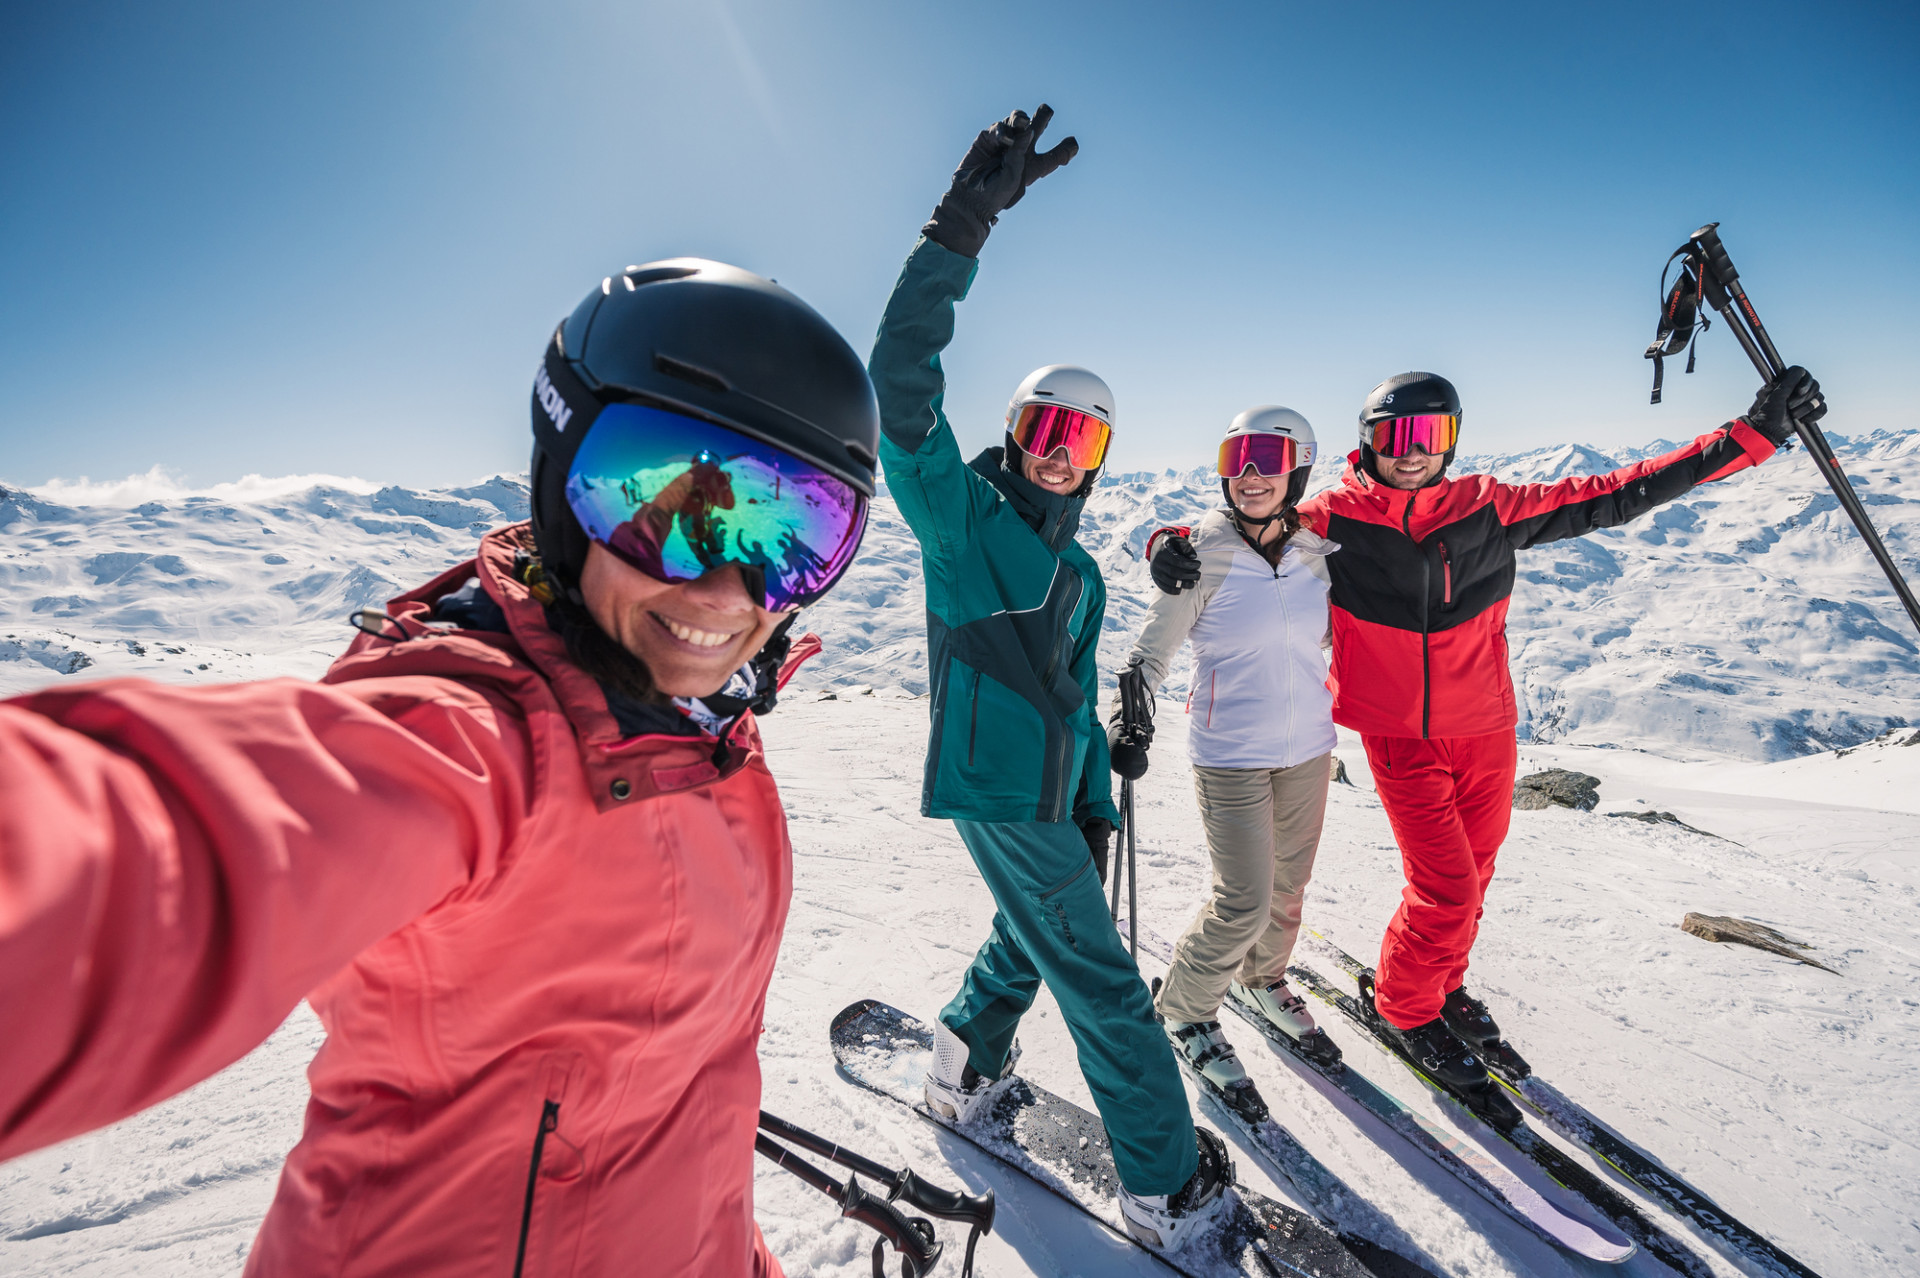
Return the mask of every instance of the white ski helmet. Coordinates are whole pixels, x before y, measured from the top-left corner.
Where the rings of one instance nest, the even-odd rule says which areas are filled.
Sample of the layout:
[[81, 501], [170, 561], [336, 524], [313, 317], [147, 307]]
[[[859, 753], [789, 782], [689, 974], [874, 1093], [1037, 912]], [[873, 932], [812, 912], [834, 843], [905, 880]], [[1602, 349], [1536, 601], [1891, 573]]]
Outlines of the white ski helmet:
[[1023, 405], [1036, 402], [1061, 405], [1094, 415], [1111, 427], [1115, 424], [1112, 392], [1104, 380], [1083, 367], [1068, 365], [1050, 365], [1033, 371], [1021, 382], [1010, 401], [1005, 421], [1010, 429]]
[[[1226, 442], [1239, 437], [1264, 435], [1291, 438], [1295, 443], [1298, 456], [1294, 466], [1288, 473], [1287, 491], [1282, 509], [1293, 508], [1304, 496], [1317, 450], [1314, 430], [1303, 415], [1289, 408], [1273, 405], [1262, 405], [1243, 411], [1232, 420], [1223, 438], [1223, 455]], [[1233, 505], [1228, 486], [1229, 477], [1222, 468], [1221, 485], [1229, 505]]]

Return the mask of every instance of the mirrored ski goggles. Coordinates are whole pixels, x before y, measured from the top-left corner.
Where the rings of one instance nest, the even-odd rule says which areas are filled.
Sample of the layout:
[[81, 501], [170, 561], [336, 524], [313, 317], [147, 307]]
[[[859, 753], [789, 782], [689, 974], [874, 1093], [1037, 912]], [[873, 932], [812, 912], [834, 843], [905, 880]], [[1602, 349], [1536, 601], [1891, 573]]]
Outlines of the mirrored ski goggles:
[[1370, 445], [1375, 453], [1388, 457], [1405, 457], [1417, 448], [1433, 456], [1439, 456], [1455, 447], [1458, 437], [1460, 420], [1458, 414], [1427, 414], [1379, 420], [1370, 425]]
[[1092, 470], [1101, 466], [1111, 435], [1111, 427], [1095, 415], [1062, 406], [1030, 403], [1023, 406], [1010, 427], [1010, 435], [1021, 450], [1035, 457], [1047, 458], [1064, 446], [1069, 464], [1077, 469]]
[[735, 564], [745, 570], [749, 593], [760, 592], [766, 608], [776, 612], [806, 605], [820, 598], [848, 568], [862, 540], [868, 500], [850, 484], [771, 445], [711, 423], [644, 405], [618, 402], [603, 409], [590, 428], [573, 461], [565, 488], [568, 503], [590, 538], [645, 574], [667, 583], [694, 580], [715, 569]]
[[1303, 449], [1295, 438], [1282, 435], [1241, 435], [1224, 438], [1219, 449], [1218, 472], [1222, 478], [1231, 479], [1241, 477], [1250, 466], [1262, 477], [1277, 478], [1304, 464], [1311, 463], [1310, 450]]

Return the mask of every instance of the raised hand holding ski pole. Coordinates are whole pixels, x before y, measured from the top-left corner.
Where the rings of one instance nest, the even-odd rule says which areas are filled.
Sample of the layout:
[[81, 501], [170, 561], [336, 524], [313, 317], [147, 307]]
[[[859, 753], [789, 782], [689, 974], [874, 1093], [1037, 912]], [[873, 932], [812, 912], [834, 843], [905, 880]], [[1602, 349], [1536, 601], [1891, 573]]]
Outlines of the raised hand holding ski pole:
[[[1717, 232], [1718, 223], [1710, 223], [1696, 230], [1672, 256], [1682, 260], [1683, 277], [1664, 301], [1659, 334], [1646, 355], [1676, 353], [1691, 330], [1691, 306], [1673, 307], [1676, 297], [1682, 301], [1690, 277], [1698, 297], [1721, 314], [1765, 383], [1748, 417], [1749, 424], [1778, 447], [1784, 447], [1789, 429], [1805, 443], [1818, 469], [1853, 522], [1916, 628], [1920, 630], [1920, 603], [1885, 546], [1817, 424], [1828, 408], [1817, 382], [1801, 366], [1786, 366], [1739, 280], [1739, 274]], [[1659, 377], [1657, 360], [1653, 402], [1659, 403]]]
[[1078, 152], [1078, 141], [1071, 136], [1044, 153], [1036, 148], [1052, 117], [1052, 107], [1042, 103], [1031, 117], [1019, 109], [978, 135], [953, 175], [952, 184], [923, 228], [922, 235], [950, 251], [968, 257], [977, 257], [1000, 213], [1018, 203], [1031, 184], [1069, 162]]

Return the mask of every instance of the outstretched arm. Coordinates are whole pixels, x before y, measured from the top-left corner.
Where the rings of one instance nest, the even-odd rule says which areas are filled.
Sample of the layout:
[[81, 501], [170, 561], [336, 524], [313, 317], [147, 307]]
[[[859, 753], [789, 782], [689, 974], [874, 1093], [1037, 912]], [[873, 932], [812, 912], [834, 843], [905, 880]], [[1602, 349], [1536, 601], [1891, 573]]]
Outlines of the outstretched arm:
[[1019, 201], [1030, 184], [1071, 160], [1078, 146], [1071, 137], [1045, 153], [1036, 150], [1053, 112], [1043, 104], [1032, 117], [1019, 110], [977, 135], [913, 249], [889, 299], [869, 365], [880, 408], [883, 433], [880, 454], [889, 489], [925, 550], [956, 551], [968, 542], [974, 516], [998, 497], [966, 467], [943, 410], [945, 384], [939, 356], [953, 337], [955, 304], [966, 296], [978, 265], [977, 256], [999, 214]]
[[1678, 450], [1601, 476], [1577, 477], [1551, 484], [1500, 485], [1495, 503], [1512, 545], [1523, 548], [1623, 524], [1701, 485], [1761, 463], [1786, 444], [1793, 432], [1792, 418], [1816, 423], [1828, 411], [1817, 381], [1801, 366], [1790, 367], [1763, 387], [1746, 415]]
[[0, 1160], [128, 1116], [209, 1076], [261, 1043], [307, 993], [365, 949], [489, 870], [524, 816], [529, 749], [518, 719], [463, 684], [413, 678], [372, 680], [345, 688], [286, 680], [224, 687], [178, 688], [128, 680], [96, 684], [0, 702], [0, 1044]]

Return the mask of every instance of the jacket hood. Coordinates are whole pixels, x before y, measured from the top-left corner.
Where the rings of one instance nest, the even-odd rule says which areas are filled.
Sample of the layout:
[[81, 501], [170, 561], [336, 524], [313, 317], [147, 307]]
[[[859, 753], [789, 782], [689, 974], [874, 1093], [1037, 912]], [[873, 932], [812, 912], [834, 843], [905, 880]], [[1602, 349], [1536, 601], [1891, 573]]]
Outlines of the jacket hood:
[[1082, 510], [1092, 486], [1091, 479], [1073, 494], [1064, 495], [1052, 493], [1036, 485], [1006, 465], [1004, 446], [985, 448], [970, 464], [971, 468], [989, 482], [1054, 552], [1058, 553], [1076, 536]]

